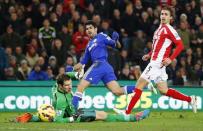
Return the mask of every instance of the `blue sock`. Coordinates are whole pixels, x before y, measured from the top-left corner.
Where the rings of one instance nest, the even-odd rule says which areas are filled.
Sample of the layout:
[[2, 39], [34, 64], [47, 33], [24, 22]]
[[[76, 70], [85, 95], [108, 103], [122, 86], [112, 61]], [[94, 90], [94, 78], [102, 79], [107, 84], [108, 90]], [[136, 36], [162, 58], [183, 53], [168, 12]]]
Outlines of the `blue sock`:
[[76, 111], [78, 109], [79, 103], [79, 102], [82, 98], [82, 93], [80, 92], [76, 92], [73, 97], [72, 99], [72, 103]]
[[125, 95], [126, 94], [134, 93], [133, 92], [135, 88], [135, 85], [127, 85], [123, 87]]

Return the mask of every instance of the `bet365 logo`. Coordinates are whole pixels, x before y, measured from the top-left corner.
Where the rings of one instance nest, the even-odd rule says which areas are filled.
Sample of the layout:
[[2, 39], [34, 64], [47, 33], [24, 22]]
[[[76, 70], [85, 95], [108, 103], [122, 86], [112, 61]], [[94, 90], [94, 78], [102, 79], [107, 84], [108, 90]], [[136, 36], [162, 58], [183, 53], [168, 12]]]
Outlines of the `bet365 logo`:
[[[136, 104], [134, 108], [139, 108], [137, 107], [144, 108], [150, 108], [152, 105], [152, 99], [150, 98], [152, 95], [152, 93], [150, 92], [143, 92], [141, 98]], [[116, 100], [115, 107], [119, 109], [124, 108], [127, 106], [131, 99], [134, 94], [128, 94], [130, 95], [125, 96], [127, 95], [123, 95], [117, 98]]]

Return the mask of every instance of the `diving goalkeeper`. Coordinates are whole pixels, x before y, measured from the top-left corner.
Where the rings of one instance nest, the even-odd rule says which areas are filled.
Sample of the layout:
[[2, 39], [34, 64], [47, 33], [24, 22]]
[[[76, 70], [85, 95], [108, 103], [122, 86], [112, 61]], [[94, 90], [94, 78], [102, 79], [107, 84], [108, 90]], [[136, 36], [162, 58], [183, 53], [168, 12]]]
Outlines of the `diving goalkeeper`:
[[[50, 122], [59, 122], [63, 123], [78, 122], [84, 122], [99, 121], [97, 120], [108, 122], [129, 122], [129, 121], [133, 122], [141, 120], [147, 118], [150, 112], [149, 110], [145, 110], [141, 112], [139, 112], [135, 114], [126, 115], [118, 114], [112, 114], [101, 111], [92, 110], [82, 109], [75, 110], [72, 103], [71, 103], [73, 95], [72, 90], [72, 82], [71, 78], [67, 75], [62, 75], [58, 77], [57, 81], [52, 90], [53, 96], [53, 108], [54, 106], [56, 112], [56, 116], [55, 117], [50, 119]], [[38, 115], [34, 115], [30, 113], [26, 113], [22, 115], [17, 117], [15, 121], [23, 123], [28, 122], [37, 122], [42, 121]]]

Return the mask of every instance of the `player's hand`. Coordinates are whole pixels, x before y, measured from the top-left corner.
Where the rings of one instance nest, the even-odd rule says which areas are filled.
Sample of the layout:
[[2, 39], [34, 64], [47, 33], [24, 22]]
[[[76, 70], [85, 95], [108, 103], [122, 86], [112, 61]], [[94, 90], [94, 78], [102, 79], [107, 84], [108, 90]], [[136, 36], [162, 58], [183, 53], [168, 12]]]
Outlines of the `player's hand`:
[[77, 114], [73, 114], [72, 116], [74, 120], [74, 121], [78, 121], [77, 120], [80, 115], [79, 113], [75, 113]]
[[120, 49], [122, 47], [120, 42], [117, 40], [116, 45], [116, 47]]
[[169, 66], [167, 65], [171, 64], [172, 60], [169, 58], [165, 58], [162, 63], [162, 66]]
[[142, 59], [144, 61], [148, 61], [146, 60], [150, 59], [150, 56], [151, 55], [147, 54], [143, 56]]
[[77, 110], [76, 113], [75, 112], [72, 116], [74, 119], [75, 122], [78, 118], [79, 117], [80, 117], [82, 113], [83, 112], [81, 108]]
[[112, 39], [116, 41], [118, 41], [119, 37], [119, 35], [115, 30], [112, 34]]
[[79, 64], [74, 65], [73, 69], [74, 67], [74, 71], [80, 72], [80, 70], [81, 70], [83, 65], [81, 63], [77, 63]]

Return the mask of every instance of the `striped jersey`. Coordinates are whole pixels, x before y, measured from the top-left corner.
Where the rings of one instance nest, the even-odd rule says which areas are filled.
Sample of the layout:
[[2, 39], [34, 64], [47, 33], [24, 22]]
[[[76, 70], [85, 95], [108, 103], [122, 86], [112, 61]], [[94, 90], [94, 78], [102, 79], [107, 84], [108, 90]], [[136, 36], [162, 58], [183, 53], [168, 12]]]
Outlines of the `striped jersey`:
[[[182, 40], [181, 39], [177, 32], [171, 25], [167, 24], [161, 24], [158, 28], [154, 33], [153, 40], [152, 48], [151, 61], [152, 63], [152, 61], [158, 64], [160, 64], [163, 60], [164, 58], [168, 58], [171, 52], [172, 46], [174, 42], [175, 45], [180, 44], [182, 44]], [[184, 45], [180, 45], [182, 46]], [[182, 50], [181, 48], [180, 50]]]

